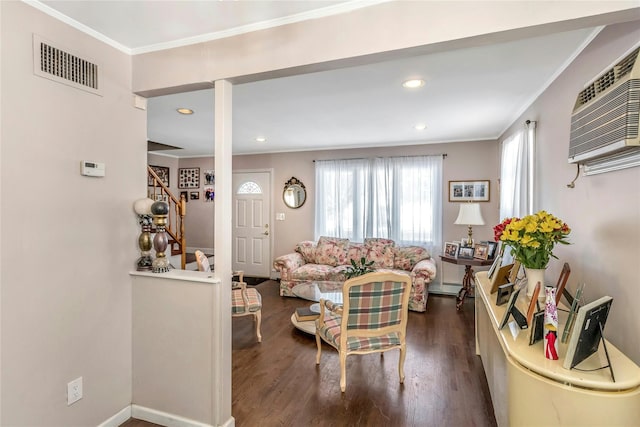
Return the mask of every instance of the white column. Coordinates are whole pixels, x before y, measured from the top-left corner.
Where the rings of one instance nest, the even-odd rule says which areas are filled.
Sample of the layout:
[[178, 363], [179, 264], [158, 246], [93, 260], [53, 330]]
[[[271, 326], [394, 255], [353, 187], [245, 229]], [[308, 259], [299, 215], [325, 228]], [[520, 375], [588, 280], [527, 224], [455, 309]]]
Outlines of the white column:
[[232, 327], [231, 318], [232, 224], [232, 84], [224, 80], [215, 81], [214, 97], [215, 101], [215, 167], [216, 181], [214, 235], [214, 250], [215, 258], [214, 277], [220, 280], [222, 284], [214, 295], [213, 326], [214, 331], [212, 378], [212, 425], [223, 425], [231, 419], [231, 396], [232, 392], [231, 379], [232, 364], [231, 359], [231, 333]]

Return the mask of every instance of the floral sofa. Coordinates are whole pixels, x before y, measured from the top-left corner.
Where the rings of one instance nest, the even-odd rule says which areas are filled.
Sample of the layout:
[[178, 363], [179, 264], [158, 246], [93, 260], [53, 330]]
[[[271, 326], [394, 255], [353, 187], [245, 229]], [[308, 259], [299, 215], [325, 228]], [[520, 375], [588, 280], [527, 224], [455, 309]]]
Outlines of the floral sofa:
[[296, 245], [295, 252], [277, 257], [274, 261], [274, 267], [280, 274], [280, 296], [295, 296], [291, 289], [298, 284], [311, 281], [344, 282], [346, 279], [344, 274], [353, 259], [358, 263], [363, 256], [368, 261], [374, 261], [373, 268], [378, 269], [387, 269], [409, 273], [412, 280], [412, 287], [409, 305], [409, 310], [422, 312], [426, 311], [426, 304], [428, 293], [427, 287], [436, 274], [436, 263], [425, 248], [414, 246], [397, 246], [393, 240], [376, 238], [367, 238], [364, 243], [354, 243], [346, 239], [327, 237], [321, 237], [317, 243], [312, 241], [302, 241]]

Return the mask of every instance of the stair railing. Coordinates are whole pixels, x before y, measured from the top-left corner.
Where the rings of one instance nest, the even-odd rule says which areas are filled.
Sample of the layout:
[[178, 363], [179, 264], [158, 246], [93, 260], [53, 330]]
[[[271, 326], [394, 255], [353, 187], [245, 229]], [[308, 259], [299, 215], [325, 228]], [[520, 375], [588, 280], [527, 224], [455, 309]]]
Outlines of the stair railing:
[[151, 167], [147, 166], [149, 181], [149, 186], [148, 197], [156, 201], [160, 200], [168, 203], [169, 207], [166, 230], [170, 237], [169, 244], [171, 251], [171, 255], [181, 254], [181, 269], [185, 270], [186, 264], [186, 246], [184, 218], [186, 215], [186, 201], [184, 195], [181, 195], [180, 199], [176, 198]]

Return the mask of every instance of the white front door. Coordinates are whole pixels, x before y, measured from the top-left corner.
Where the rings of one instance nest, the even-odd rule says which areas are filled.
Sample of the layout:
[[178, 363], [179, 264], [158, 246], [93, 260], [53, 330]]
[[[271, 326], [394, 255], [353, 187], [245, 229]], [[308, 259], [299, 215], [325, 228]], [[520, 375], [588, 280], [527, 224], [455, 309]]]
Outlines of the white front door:
[[270, 277], [271, 265], [271, 257], [270, 253], [271, 243], [270, 212], [270, 184], [271, 180], [270, 172], [233, 172], [233, 229], [232, 234], [233, 250], [233, 270], [243, 270], [246, 276], [263, 277]]

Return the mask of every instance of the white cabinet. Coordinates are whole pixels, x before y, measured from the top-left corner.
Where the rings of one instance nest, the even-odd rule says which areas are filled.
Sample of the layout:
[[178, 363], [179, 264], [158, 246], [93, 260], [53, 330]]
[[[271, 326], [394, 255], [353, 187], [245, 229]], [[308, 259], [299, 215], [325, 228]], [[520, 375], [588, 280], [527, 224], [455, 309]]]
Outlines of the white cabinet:
[[[497, 330], [507, 305], [495, 306], [496, 294], [490, 294], [490, 286], [486, 272], [478, 272], [475, 276], [476, 288], [475, 306], [476, 310], [476, 350], [482, 360], [493, 403], [496, 419], [499, 426], [564, 426], [569, 425], [592, 426], [638, 426], [640, 422], [640, 368], [614, 346], [607, 342], [607, 347], [615, 375], [616, 382], [612, 381], [609, 369], [602, 369], [588, 372], [563, 369], [563, 357], [566, 352], [566, 344], [559, 343], [560, 359], [555, 361], [544, 358], [542, 340], [529, 347], [529, 330], [520, 330], [515, 339], [508, 326], [501, 330]], [[604, 352], [602, 348], [579, 365], [580, 369], [588, 370], [608, 365]], [[567, 314], [559, 310], [559, 329], [563, 329]], [[517, 304], [521, 311], [526, 313], [526, 296]]]

